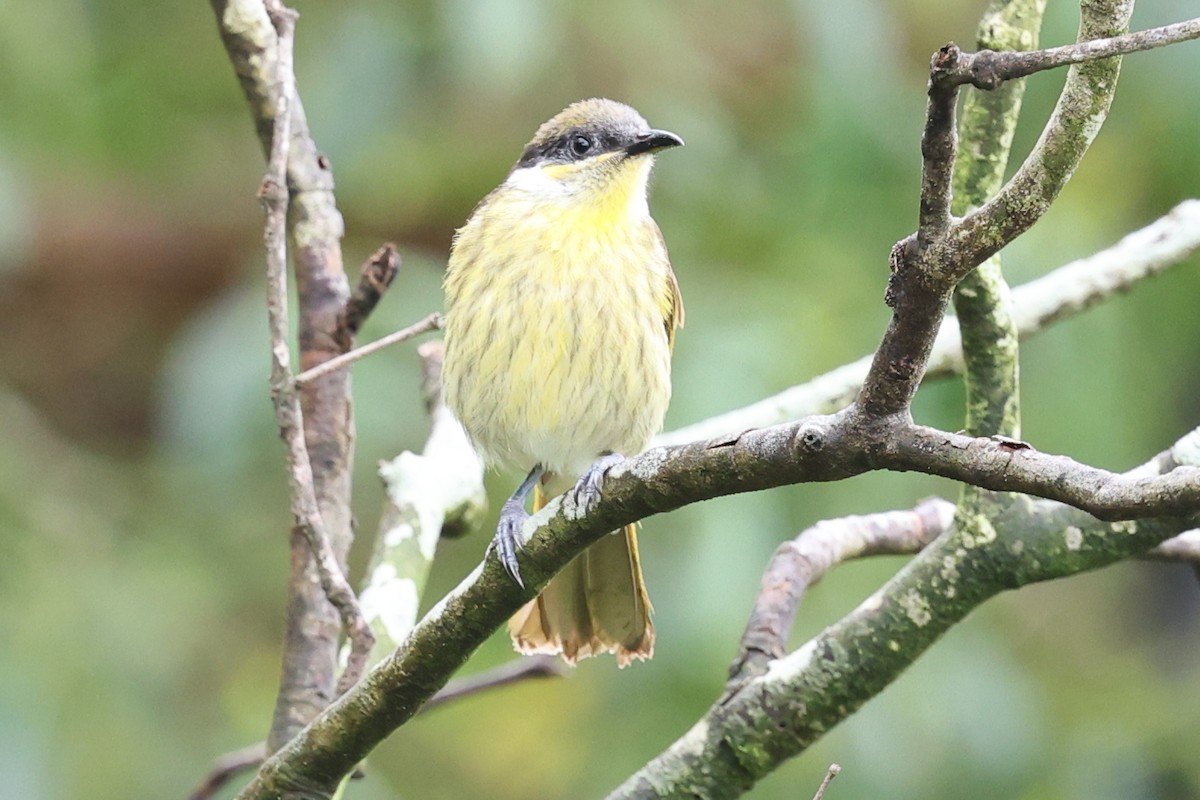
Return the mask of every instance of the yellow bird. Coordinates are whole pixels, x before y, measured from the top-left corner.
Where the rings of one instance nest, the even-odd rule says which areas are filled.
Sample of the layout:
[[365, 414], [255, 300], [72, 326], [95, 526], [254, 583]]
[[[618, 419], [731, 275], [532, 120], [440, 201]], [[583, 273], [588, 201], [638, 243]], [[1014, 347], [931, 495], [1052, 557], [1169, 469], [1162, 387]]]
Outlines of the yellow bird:
[[[527, 497], [533, 491], [535, 509], [551, 497], [569, 490], [588, 508], [598, 500], [606, 470], [622, 458], [640, 453], [661, 426], [670, 396], [670, 356], [676, 328], [683, 324], [682, 300], [662, 236], [647, 207], [647, 185], [655, 152], [684, 144], [676, 134], [652, 128], [633, 108], [608, 99], [587, 99], [571, 105], [539, 128], [502, 184], [484, 198], [456, 235], [445, 279], [445, 353], [443, 375], [446, 400], [487, 463], [531, 471], [503, 508], [493, 544], [505, 568], [520, 583], [517, 556]], [[560, 653], [568, 662], [610, 651], [622, 665], [652, 656], [654, 632], [639, 560], [634, 524], [596, 543], [567, 566], [508, 623], [515, 647], [522, 653]]]

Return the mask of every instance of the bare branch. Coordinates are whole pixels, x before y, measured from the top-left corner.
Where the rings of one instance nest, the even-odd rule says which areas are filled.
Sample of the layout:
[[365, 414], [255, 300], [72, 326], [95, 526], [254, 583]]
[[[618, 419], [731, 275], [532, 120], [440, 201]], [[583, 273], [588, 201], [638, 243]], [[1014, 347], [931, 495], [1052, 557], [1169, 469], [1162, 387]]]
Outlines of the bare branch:
[[[1032, 336], [1051, 325], [1070, 318], [1130, 289], [1140, 282], [1181, 263], [1200, 251], [1200, 200], [1186, 200], [1148, 226], [1129, 234], [1112, 246], [1089, 257], [1074, 261], [1013, 290], [1013, 313], [1021, 340]], [[851, 402], [860, 389], [871, 363], [871, 355], [860, 359], [757, 402], [663, 434], [654, 439], [657, 446], [676, 445], [772, 425], [814, 414], [831, 413]], [[962, 341], [954, 319], [943, 322], [932, 351], [924, 380], [943, 378], [963, 372]]]
[[[1043, 215], [1068, 181], [1102, 125], [1115, 92], [1120, 70], [1120, 56], [1105, 58], [1102, 52], [1089, 54], [1070, 69], [1057, 105], [1034, 148], [1019, 169], [990, 202], [953, 225], [948, 234], [926, 253], [919, 270], [934, 280], [954, 282], [1027, 230]], [[1082, 42], [1123, 33], [1133, 9], [1133, 0], [1098, 0], [1082, 7], [1079, 38]]]
[[1014, 313], [1022, 336], [1079, 313], [1125, 291], [1144, 278], [1153, 276], [1200, 253], [1200, 200], [1193, 199], [1182, 202], [1162, 217], [1143, 228], [1127, 235], [1114, 245], [1092, 256], [1073, 262], [1014, 290]]
[[1037, 72], [1068, 65], [1147, 50], [1200, 38], [1200, 17], [1191, 20], [1113, 37], [1097, 39], [1033, 52], [999, 52], [984, 50], [974, 54], [961, 54], [940, 72], [939, 81], [955, 85], [969, 84], [984, 90], [996, 89], [1004, 81], [1026, 77]]
[[957, 86], [935, 78], [946, 67], [944, 62], [957, 56], [957, 48], [948, 44], [935, 53], [931, 61], [931, 77], [929, 81], [926, 120], [921, 146], [923, 163], [917, 248], [922, 250], [946, 234], [951, 222], [951, 178], [957, 151], [957, 135], [956, 114]]
[[[1099, 129], [1115, 91], [1120, 61], [1112, 59], [1072, 67], [1056, 108], [1031, 154], [994, 200], [976, 212], [952, 224], [944, 235], [932, 241], [920, 234], [910, 236], [893, 247], [891, 262], [892, 273], [885, 299], [894, 312], [856, 403], [870, 416], [905, 414], [921, 381], [951, 290], [960, 279], [1039, 219], [1069, 179]], [[1122, 31], [1132, 10], [1132, 0], [1108, 0], [1084, 5], [1079, 36], [1081, 41]], [[943, 63], [935, 59], [931, 80], [936, 84], [940, 70], [953, 68], [954, 47]]]
[[381, 247], [363, 264], [359, 282], [345, 304], [338, 318], [337, 339], [343, 350], [349, 351], [362, 325], [372, 312], [397, 275], [400, 265], [400, 257], [393, 243], [388, 242]]
[[[1020, 437], [1018, 344], [1019, 334], [1010, 290], [1003, 276], [998, 253], [967, 274], [955, 289], [953, 301], [958, 320], [964, 358], [964, 383], [966, 390], [966, 432], [975, 435], [1001, 434]], [[1012, 81], [990, 92], [968, 92], [963, 104], [962, 125], [963, 152], [971, 155], [958, 160], [954, 167], [954, 210], [958, 215], [982, 204], [1002, 187], [1024, 92], [1024, 81]], [[1046, 0], [992, 0], [979, 25], [977, 47], [1027, 51], [1037, 47]], [[973, 497], [966, 489], [960, 503], [972, 503]]]
[[819, 522], [778, 547], [764, 572], [761, 587], [739, 646], [739, 652], [730, 668], [727, 692], [733, 693], [750, 678], [765, 672], [767, 663], [784, 655], [796, 611], [805, 591], [833, 567], [845, 561], [866, 556], [916, 553], [949, 528], [954, 518], [954, 505], [938, 498], [931, 498], [908, 510], [847, 517]]
[[352, 643], [351, 654], [339, 688], [340, 692], [356, 681], [364, 669], [373, 638], [326, 534], [314, 488], [312, 469], [303, 432], [303, 417], [299, 398], [293, 386], [290, 348], [288, 343], [286, 222], [288, 205], [288, 193], [285, 187], [290, 137], [290, 103], [294, 90], [294, 75], [292, 69], [292, 47], [295, 13], [278, 2], [268, 2], [268, 7], [278, 32], [276, 124], [267, 171], [261, 193], [267, 212], [266, 234], [269, 333], [271, 341], [271, 391], [281, 435], [286, 444], [293, 519], [307, 540], [315, 559], [322, 588], [339, 613]]
[[443, 321], [441, 313], [434, 312], [410, 326], [326, 361], [297, 375], [295, 381], [297, 385], [303, 385], [342, 369], [355, 362], [389, 346], [403, 342], [430, 331], [443, 328]]
[[424, 704], [420, 713], [425, 713], [438, 706], [482, 692], [532, 678], [563, 677], [568, 674], [568, 668], [558, 657], [546, 655], [536, 655], [528, 657], [519, 658], [497, 667], [475, 675], [451, 681]]
[[839, 764], [833, 762], [829, 767], [826, 775], [813, 797], [813, 800], [822, 800], [826, 790], [835, 777], [840, 774], [841, 768]]
[[201, 783], [189, 796], [189, 800], [208, 800], [239, 773], [258, 767], [266, 757], [266, 742], [259, 742], [223, 755], [216, 759], [210, 772]]
[[[339, 245], [344, 226], [333, 195], [333, 181], [328, 160], [319, 153], [309, 132], [300, 97], [294, 90], [286, 97], [288, 116], [286, 182], [291, 198], [287, 217], [295, 248], [295, 268], [299, 315], [299, 368], [311, 366], [345, 350], [337, 339], [337, 321], [349, 292]], [[271, 749], [286, 741], [329, 703], [334, 691], [338, 639], [342, 628], [339, 611], [328, 601], [306, 538], [297, 526], [290, 536], [290, 565], [287, 613], [280, 686], [268, 744]], [[343, 562], [353, 538], [349, 500], [354, 431], [348, 379], [345, 373], [336, 373], [300, 389], [304, 442], [314, 457], [311, 464], [313, 490], [336, 561]], [[277, 118], [279, 37], [262, 0], [210, 0], [224, 46], [242, 86], [264, 153], [271, 151]]]
[[[1115, 563], [1194, 525], [1195, 518], [1103, 523], [1077, 510], [1054, 502], [1018, 498], [987, 520], [987, 526], [952, 529], [925, 548], [884, 586], [847, 615], [795, 651], [772, 661], [765, 671], [720, 698], [695, 726], [612, 793], [611, 798], [662, 798], [680, 796], [734, 797], [789, 758], [804, 750], [894, 680], [948, 629], [991, 597], [1003, 591]], [[1144, 466], [1120, 476], [1130, 482], [1153, 480]], [[1200, 440], [1200, 432], [1193, 432], [1180, 441]], [[1186, 468], [1180, 465], [1163, 477]], [[1193, 481], [1200, 471], [1192, 468]]]

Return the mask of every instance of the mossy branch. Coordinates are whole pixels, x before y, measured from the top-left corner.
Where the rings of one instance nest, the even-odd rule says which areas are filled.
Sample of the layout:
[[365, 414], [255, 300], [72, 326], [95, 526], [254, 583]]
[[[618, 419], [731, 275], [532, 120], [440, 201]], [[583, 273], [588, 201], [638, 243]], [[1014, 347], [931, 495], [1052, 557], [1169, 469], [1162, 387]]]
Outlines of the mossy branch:
[[[1011, 295], [997, 253], [963, 278], [956, 288], [953, 301], [960, 328], [965, 366], [966, 406], [966, 431], [976, 436], [1000, 434], [1020, 438], [1018, 330], [1012, 311]], [[954, 166], [953, 211], [957, 216], [982, 205], [1001, 188], [1024, 95], [1023, 79], [1004, 83], [992, 91], [970, 91], [963, 102], [960, 156]], [[982, 49], [1017, 51], [1036, 49], [1046, 0], [994, 0], [984, 15], [978, 30], [977, 46]]]
[[689, 731], [610, 794], [610, 800], [687, 797], [728, 798], [737, 797], [788, 759], [801, 753], [895, 679], [950, 628], [986, 600], [1008, 589], [1094, 569], [1146, 552], [1157, 543], [1195, 525], [1197, 518], [1105, 523], [1065, 505], [1023, 498], [987, 520], [986, 535], [965, 540], [952, 532], [936, 540], [858, 608], [790, 654], [771, 662], [764, 672], [721, 698]]

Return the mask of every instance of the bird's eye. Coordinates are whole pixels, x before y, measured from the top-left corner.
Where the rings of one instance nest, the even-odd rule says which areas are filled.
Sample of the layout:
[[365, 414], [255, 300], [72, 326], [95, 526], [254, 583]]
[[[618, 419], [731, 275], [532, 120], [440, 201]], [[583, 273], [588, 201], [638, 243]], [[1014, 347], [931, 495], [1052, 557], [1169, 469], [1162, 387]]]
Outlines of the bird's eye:
[[592, 149], [594, 145], [590, 137], [581, 134], [573, 136], [570, 140], [569, 145], [572, 153], [578, 157], [582, 157], [588, 154]]

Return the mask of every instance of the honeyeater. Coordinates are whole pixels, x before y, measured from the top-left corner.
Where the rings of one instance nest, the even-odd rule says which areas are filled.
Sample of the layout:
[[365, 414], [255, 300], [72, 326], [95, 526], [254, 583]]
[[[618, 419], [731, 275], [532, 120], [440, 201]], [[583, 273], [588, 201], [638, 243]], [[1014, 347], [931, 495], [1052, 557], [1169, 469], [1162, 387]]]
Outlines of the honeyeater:
[[[660, 428], [670, 398], [670, 358], [675, 332], [685, 318], [681, 298], [660, 230], [648, 212], [647, 185], [655, 152], [684, 144], [679, 135], [652, 128], [633, 108], [608, 99], [589, 99], [572, 104], [539, 128], [502, 184], [483, 199], [455, 238], [445, 279], [445, 351], [443, 373], [445, 399], [486, 462], [530, 472], [503, 508], [493, 543], [506, 570], [520, 582], [517, 557], [528, 495], [537, 508], [548, 498], [570, 490], [587, 507], [598, 501], [605, 471], [622, 458], [641, 452]], [[509, 620], [514, 646], [523, 653], [560, 653], [568, 662], [612, 651], [621, 666], [652, 655], [654, 636], [650, 606], [640, 567], [635, 526], [630, 525], [592, 545], [549, 582], [541, 594]]]

